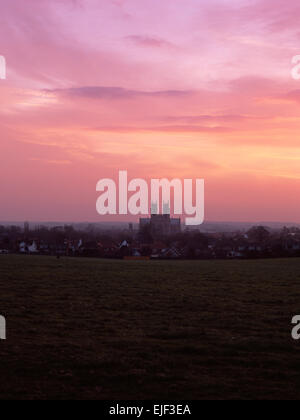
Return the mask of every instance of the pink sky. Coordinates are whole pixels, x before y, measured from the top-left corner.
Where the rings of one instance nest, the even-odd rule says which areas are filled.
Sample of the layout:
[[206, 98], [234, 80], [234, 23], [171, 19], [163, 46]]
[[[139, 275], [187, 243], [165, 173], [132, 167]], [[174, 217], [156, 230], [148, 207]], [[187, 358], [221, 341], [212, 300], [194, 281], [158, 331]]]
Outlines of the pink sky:
[[128, 169], [130, 177], [206, 178], [206, 219], [220, 221], [300, 221], [300, 82], [291, 78], [291, 57], [300, 54], [300, 4], [298, 0], [108, 0], [0, 0], [0, 54], [7, 59], [7, 80], [0, 80], [0, 157], [1, 197], [0, 220], [20, 220], [101, 221], [96, 212], [96, 183], [101, 178], [113, 177], [120, 170]]

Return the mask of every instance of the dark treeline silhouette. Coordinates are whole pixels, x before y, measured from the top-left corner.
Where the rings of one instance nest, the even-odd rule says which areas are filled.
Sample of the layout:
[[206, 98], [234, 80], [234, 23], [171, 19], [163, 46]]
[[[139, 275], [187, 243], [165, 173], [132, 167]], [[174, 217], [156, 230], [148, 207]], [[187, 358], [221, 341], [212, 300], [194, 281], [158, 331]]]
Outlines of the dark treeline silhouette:
[[190, 231], [188, 230], [174, 235], [153, 237], [147, 226], [139, 231], [133, 230], [132, 226], [127, 230], [101, 230], [92, 225], [83, 230], [77, 229], [69, 225], [50, 228], [42, 226], [32, 229], [26, 224], [24, 229], [16, 226], [0, 226], [0, 254], [14, 253], [47, 255], [109, 258], [142, 259], [146, 258], [159, 259], [186, 259], [263, 258], [292, 257], [300, 257], [300, 228], [284, 228], [280, 230], [272, 230], [267, 227], [261, 226], [254, 227], [247, 231], [240, 231], [229, 233], [203, 233], [199, 230]]

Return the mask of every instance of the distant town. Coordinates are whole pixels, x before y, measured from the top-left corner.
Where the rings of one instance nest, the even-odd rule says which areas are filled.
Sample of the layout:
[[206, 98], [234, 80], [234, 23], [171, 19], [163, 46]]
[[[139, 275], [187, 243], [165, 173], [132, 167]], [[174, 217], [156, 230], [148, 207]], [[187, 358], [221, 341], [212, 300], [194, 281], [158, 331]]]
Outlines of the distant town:
[[209, 227], [189, 228], [182, 225], [180, 219], [172, 218], [167, 210], [165, 214], [153, 214], [148, 218], [141, 218], [138, 225], [134, 223], [114, 225], [81, 224], [73, 225], [69, 224], [53, 226], [49, 224], [41, 225], [36, 224], [30, 225], [27, 221], [22, 225], [0, 225], [0, 254], [6, 254], [51, 255], [59, 258], [63, 256], [103, 258], [135, 260], [160, 259], [240, 259], [263, 258], [300, 257], [300, 226], [282, 226], [275, 224], [271, 226], [260, 225], [226, 224], [226, 230], [222, 224]]

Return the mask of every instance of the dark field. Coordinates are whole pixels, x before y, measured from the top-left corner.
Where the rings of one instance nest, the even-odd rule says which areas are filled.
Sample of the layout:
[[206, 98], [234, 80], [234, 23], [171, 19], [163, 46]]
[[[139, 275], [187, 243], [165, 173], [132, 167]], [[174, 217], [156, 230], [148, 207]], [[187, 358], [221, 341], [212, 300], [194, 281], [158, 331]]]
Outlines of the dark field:
[[131, 262], [41, 257], [0, 256], [0, 314], [7, 317], [7, 341], [0, 341], [0, 399], [247, 399], [300, 399], [300, 343], [291, 339], [291, 317], [300, 313], [300, 260], [165, 262]]

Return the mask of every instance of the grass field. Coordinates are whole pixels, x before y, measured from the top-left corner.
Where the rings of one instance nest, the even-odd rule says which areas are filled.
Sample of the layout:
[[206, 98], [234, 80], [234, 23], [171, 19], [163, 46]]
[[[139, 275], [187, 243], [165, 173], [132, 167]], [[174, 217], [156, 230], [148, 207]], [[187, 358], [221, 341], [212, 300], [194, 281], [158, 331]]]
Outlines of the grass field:
[[0, 341], [0, 399], [187, 399], [300, 399], [300, 342], [291, 340], [291, 320], [293, 315], [300, 314], [300, 260], [219, 261], [137, 262], [40, 257], [0, 256], [0, 314], [7, 318], [7, 341]]

